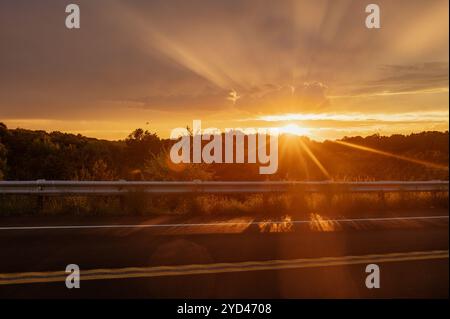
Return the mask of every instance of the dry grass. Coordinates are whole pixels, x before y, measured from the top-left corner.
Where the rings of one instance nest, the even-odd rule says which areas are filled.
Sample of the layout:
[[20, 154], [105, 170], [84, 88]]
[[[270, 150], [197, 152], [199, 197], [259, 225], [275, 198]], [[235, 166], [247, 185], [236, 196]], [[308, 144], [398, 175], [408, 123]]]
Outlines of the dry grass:
[[238, 216], [247, 215], [271, 217], [279, 217], [285, 215], [307, 218], [311, 213], [318, 213], [330, 216], [342, 216], [355, 217], [362, 216], [375, 212], [379, 214], [384, 212], [389, 213], [396, 210], [427, 209], [437, 208], [448, 209], [448, 192], [436, 193], [423, 192], [419, 193], [394, 193], [382, 195], [377, 193], [365, 194], [304, 194], [300, 193], [284, 194], [221, 195], [180, 195], [158, 196], [141, 193], [131, 193], [121, 198], [117, 197], [87, 197], [83, 196], [59, 197], [47, 197], [40, 201], [38, 197], [28, 196], [0, 196], [0, 216], [37, 214], [52, 215], [140, 215], [163, 214], [216, 215], [233, 215]]

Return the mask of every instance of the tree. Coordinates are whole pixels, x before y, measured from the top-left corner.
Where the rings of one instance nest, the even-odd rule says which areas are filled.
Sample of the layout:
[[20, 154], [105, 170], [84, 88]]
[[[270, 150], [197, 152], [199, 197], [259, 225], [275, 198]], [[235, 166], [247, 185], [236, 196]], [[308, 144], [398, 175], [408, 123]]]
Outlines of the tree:
[[95, 161], [91, 168], [87, 168], [83, 166], [75, 175], [75, 180], [95, 180], [108, 181], [117, 179], [116, 174], [110, 169], [105, 161], [101, 159]]
[[4, 123], [0, 122], [0, 180], [4, 179], [5, 177], [6, 172], [7, 154], [7, 150], [6, 146], [2, 143], [2, 139], [8, 134], [8, 130], [6, 125]]
[[126, 138], [125, 142], [127, 147], [125, 151], [127, 160], [129, 165], [132, 170], [139, 169], [143, 168], [146, 160], [157, 154], [161, 151], [162, 147], [161, 141], [157, 135], [146, 130], [139, 128], [134, 131]]
[[6, 147], [1, 143], [1, 139], [0, 141], [0, 180], [3, 180], [5, 176], [6, 168], [6, 160], [7, 152]]
[[203, 181], [212, 180], [214, 173], [208, 169], [206, 164], [192, 164], [194, 163], [186, 164], [182, 163], [178, 164], [174, 164], [171, 160], [168, 151], [164, 150], [157, 155], [153, 155], [151, 159], [145, 162], [145, 166], [143, 171], [145, 179], [161, 181], [174, 181], [181, 180], [188, 181], [199, 180]]

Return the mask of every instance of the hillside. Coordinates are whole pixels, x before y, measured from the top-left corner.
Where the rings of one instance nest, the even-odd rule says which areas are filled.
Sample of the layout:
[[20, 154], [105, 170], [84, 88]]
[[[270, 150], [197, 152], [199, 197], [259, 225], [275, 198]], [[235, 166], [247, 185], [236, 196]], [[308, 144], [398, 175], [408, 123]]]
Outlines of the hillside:
[[135, 180], [182, 180], [203, 179], [226, 180], [261, 180], [265, 179], [320, 180], [331, 178], [337, 180], [417, 180], [448, 179], [448, 174], [449, 136], [448, 132], [424, 132], [407, 135], [350, 137], [337, 141], [317, 142], [304, 137], [290, 136], [281, 136], [279, 143], [279, 162], [277, 174], [271, 175], [259, 175], [257, 164], [203, 164], [173, 165], [168, 158], [167, 151], [173, 142], [159, 137], [155, 134], [138, 128], [122, 141], [107, 141], [78, 135], [56, 132], [35, 131], [23, 129], [8, 129], [5, 125], [0, 123], [0, 178], [7, 180], [34, 180], [38, 179], [57, 180], [112, 180], [116, 179]]

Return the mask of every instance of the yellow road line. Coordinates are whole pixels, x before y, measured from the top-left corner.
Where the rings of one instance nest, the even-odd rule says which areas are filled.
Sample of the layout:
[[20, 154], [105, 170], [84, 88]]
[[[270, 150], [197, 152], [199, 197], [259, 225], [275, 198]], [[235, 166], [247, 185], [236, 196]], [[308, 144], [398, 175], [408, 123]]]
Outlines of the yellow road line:
[[[330, 257], [259, 261], [228, 263], [200, 264], [173, 266], [139, 267], [133, 267], [109, 269], [101, 269], [81, 270], [81, 280], [90, 280], [134, 278], [172, 276], [206, 274], [225, 273], [250, 271], [306, 268], [336, 266], [358, 264], [364, 264], [390, 262], [398, 262], [422, 260], [443, 259], [449, 259], [449, 250], [436, 250], [433, 251], [397, 253], [363, 255], [355, 256]], [[44, 272], [8, 273], [0, 274], [0, 285], [34, 283], [40, 283], [65, 281], [68, 274], [63, 271], [51, 271]]]

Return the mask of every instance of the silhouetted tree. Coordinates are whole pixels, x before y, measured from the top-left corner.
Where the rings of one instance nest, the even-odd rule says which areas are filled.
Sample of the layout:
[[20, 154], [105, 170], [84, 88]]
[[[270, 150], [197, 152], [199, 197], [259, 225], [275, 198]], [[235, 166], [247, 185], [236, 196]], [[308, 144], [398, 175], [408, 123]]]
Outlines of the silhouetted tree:
[[161, 141], [157, 135], [146, 130], [139, 128], [134, 131], [127, 137], [125, 141], [126, 145], [126, 159], [127, 163], [131, 170], [142, 170], [144, 166], [145, 162], [153, 156], [158, 154], [162, 150], [162, 145]]
[[[76, 180], [148, 179], [153, 180], [191, 180], [195, 179], [208, 180], [264, 180], [268, 179], [285, 180], [321, 180], [331, 178], [337, 180], [375, 180], [388, 179], [413, 180], [448, 179], [448, 169], [440, 169], [342, 145], [331, 141], [318, 142], [302, 137], [289, 137], [281, 136], [279, 140], [278, 172], [270, 176], [258, 174], [259, 164], [192, 164], [174, 165], [169, 159], [167, 151], [175, 141], [167, 139], [160, 139], [156, 134], [140, 129], [134, 131], [123, 141], [109, 141], [58, 132], [35, 131], [22, 129], [9, 129], [0, 122], [0, 178], [11, 180], [33, 180], [37, 179]], [[364, 137], [345, 137], [342, 141], [406, 157], [448, 166], [449, 154], [449, 132], [423, 132], [414, 134], [385, 136], [375, 135]]]

